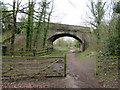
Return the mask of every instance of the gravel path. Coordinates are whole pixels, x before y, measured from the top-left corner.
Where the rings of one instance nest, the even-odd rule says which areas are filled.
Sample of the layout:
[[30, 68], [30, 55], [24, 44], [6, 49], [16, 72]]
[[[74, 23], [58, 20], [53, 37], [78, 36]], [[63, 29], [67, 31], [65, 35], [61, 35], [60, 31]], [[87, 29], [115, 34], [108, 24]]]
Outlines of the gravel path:
[[99, 80], [94, 76], [94, 61], [93, 57], [89, 58], [75, 58], [75, 53], [68, 53], [67, 56], [67, 77], [50, 77], [52, 78], [38, 77], [29, 79], [25, 78], [27, 79], [22, 79], [15, 81], [17, 80], [3, 81], [3, 88], [99, 88], [100, 86]]

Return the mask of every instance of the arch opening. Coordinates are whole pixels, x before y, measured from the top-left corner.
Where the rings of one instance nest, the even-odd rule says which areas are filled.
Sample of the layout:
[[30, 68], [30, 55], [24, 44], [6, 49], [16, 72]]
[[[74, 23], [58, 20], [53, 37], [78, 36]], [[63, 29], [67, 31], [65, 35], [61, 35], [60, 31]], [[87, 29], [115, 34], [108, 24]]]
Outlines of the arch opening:
[[82, 51], [84, 50], [84, 41], [80, 39], [80, 38], [75, 35], [74, 35], [67, 33], [61, 33], [63, 34], [58, 34], [54, 35], [49, 38], [48, 37], [47, 44], [50, 48], [51, 46], [53, 50], [53, 42], [58, 39], [62, 37], [67, 37], [65, 36], [70, 37], [71, 37], [78, 41], [80, 44], [79, 51], [83, 52]]

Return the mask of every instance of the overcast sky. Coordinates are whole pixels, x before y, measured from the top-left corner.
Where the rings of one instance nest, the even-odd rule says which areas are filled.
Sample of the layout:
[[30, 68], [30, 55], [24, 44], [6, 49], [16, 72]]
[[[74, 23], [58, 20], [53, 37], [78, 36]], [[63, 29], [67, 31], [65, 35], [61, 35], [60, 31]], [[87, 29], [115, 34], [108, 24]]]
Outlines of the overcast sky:
[[[52, 15], [51, 22], [55, 22], [64, 24], [77, 25], [86, 25], [86, 21], [87, 22], [86, 20], [89, 18], [87, 18], [87, 14], [85, 14], [89, 12], [89, 8], [88, 10], [87, 5], [89, 2], [88, 0], [54, 0], [54, 11]], [[1, 0], [4, 1], [6, 3], [11, 3], [12, 5], [13, 0]], [[29, 0], [22, 0], [22, 3], [24, 3], [28, 1]], [[36, 0], [38, 1], [40, 0]]]
[[[51, 22], [55, 22], [64, 24], [77, 25], [85, 26], [89, 26], [88, 23], [90, 20], [89, 21], [89, 16], [91, 16], [89, 8], [86, 6], [90, 4], [90, 0], [54, 0], [54, 9], [52, 15]], [[13, 0], [2, 0], [3, 2], [12, 4]], [[28, 2], [28, 0], [22, 0], [22, 4]], [[112, 0], [102, 0], [105, 1], [109, 2]], [[38, 1], [42, 1], [40, 0], [35, 0]], [[117, 1], [119, 0], [115, 0], [113, 1]], [[107, 14], [106, 17], [108, 17]], [[95, 1], [97, 0], [93, 0]]]
[[[90, 12], [90, 11], [88, 7], [86, 6], [90, 4], [90, 0], [54, 0], [54, 9], [52, 15], [51, 22], [55, 22], [64, 24], [77, 25], [85, 26], [89, 26], [88, 22], [90, 21], [89, 18], [90, 15], [91, 17]], [[13, 0], [2, 0], [3, 2], [12, 4]], [[22, 3], [25, 3], [29, 0], [22, 0]], [[102, 0], [105, 1], [109, 2], [111, 0]], [[36, 1], [40, 1], [42, 0], [38, 0]], [[93, 0], [95, 1], [97, 0]]]
[[[52, 20], [55, 22], [57, 22], [65, 24], [76, 25], [80, 25], [84, 24], [84, 23], [86, 19], [87, 18], [86, 13], [88, 10], [87, 6], [88, 2], [88, 0], [55, 0], [54, 8], [55, 6], [54, 11], [52, 15], [53, 15], [53, 18]], [[54, 19], [54, 17], [55, 17], [57, 19]], [[59, 16], [57, 17], [54, 16]]]

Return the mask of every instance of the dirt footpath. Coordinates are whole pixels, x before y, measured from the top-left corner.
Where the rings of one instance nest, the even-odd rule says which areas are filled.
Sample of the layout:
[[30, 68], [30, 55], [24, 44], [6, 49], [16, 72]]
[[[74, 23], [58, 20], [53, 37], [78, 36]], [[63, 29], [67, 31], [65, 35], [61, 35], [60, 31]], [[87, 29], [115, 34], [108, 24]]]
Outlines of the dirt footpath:
[[[74, 85], [79, 88], [96, 88], [100, 87], [98, 83], [99, 82], [97, 78], [95, 78], [94, 73], [95, 73], [94, 69], [95, 69], [94, 59], [93, 57], [89, 58], [75, 58], [75, 54], [71, 54], [73, 53], [67, 55], [67, 64], [68, 66], [67, 70], [68, 70], [67, 72], [69, 77], [72, 78], [73, 78]], [[72, 88], [72, 85], [71, 86]]]
[[15, 81], [17, 80], [3, 81], [3, 88], [99, 88], [100, 86], [99, 80], [94, 76], [94, 61], [93, 57], [89, 58], [75, 58], [75, 53], [68, 53], [67, 56], [67, 77], [53, 77], [51, 78], [39, 77], [32, 79], [33, 78], [29, 79], [22, 79]]

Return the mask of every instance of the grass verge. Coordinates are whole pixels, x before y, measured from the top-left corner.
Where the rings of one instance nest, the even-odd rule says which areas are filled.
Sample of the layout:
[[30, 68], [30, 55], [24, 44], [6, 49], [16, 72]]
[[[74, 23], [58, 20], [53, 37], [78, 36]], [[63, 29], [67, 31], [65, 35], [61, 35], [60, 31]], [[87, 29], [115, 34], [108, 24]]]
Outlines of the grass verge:
[[87, 51], [77, 53], [76, 56], [76, 57], [80, 58], [83, 57], [84, 58], [89, 57], [95, 55], [95, 52], [90, 51], [86, 50]]
[[63, 52], [60, 52], [56, 51], [54, 52], [50, 53], [52, 54], [46, 55], [44, 56], [46, 57], [52, 57], [59, 56], [63, 56]]
[[55, 47], [54, 49], [57, 51], [65, 52], [66, 51], [70, 51], [70, 48], [66, 48], [60, 47]]
[[[118, 77], [118, 72], [113, 70], [110, 70], [105, 73], [102, 73], [102, 72], [97, 75], [100, 79], [101, 81], [102, 82], [103, 82], [102, 86], [106, 88], [118, 88], [118, 79], [119, 75]], [[113, 82], [114, 82], [114, 83], [113, 84]]]

